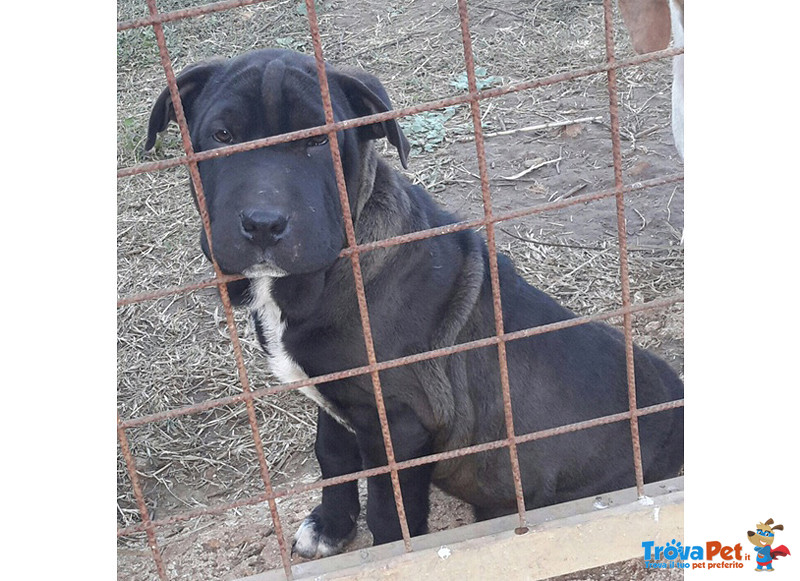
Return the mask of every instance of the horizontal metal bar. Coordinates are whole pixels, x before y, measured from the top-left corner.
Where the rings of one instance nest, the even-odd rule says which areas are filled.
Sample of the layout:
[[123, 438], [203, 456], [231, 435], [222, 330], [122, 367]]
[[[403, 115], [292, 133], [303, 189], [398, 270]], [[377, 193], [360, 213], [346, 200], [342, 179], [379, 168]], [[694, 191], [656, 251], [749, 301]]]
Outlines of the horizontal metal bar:
[[215, 149], [154, 162], [149, 162], [117, 170], [117, 178], [127, 177], [139, 174], [158, 171], [192, 163], [225, 156], [315, 136], [417, 114], [423, 112], [495, 97], [554, 84], [596, 74], [605, 73], [612, 68], [620, 68], [633, 66], [683, 53], [682, 47], [634, 56], [629, 59], [617, 61], [614, 65], [605, 64], [549, 76], [538, 79], [446, 98], [418, 105], [320, 126]]
[[127, 21], [118, 22], [117, 27], [118, 32], [169, 22], [185, 19], [228, 10], [235, 8], [271, 1], [274, 0], [225, 0], [218, 2], [174, 11], [170, 12], [160, 13], [156, 15]]
[[[164, 526], [211, 514], [220, 514], [226, 511], [245, 506], [250, 506], [265, 502], [271, 498], [275, 499], [304, 493], [338, 484], [388, 473], [392, 468], [386, 465], [326, 479], [293, 487], [276, 488], [271, 497], [264, 493], [237, 501], [185, 512], [162, 519], [150, 521], [152, 526]], [[519, 444], [627, 420], [631, 419], [631, 412], [627, 411], [593, 419], [516, 436], [512, 439]], [[395, 463], [394, 467], [399, 470], [452, 459], [459, 457], [498, 449], [509, 445], [509, 439], [503, 439], [429, 455]], [[634, 415], [640, 417], [683, 407], [685, 400], [681, 399], [636, 409]], [[145, 524], [139, 524], [118, 529], [117, 537], [127, 536], [145, 531]]]
[[230, 405], [304, 387], [372, 373], [474, 349], [495, 345], [502, 341], [506, 342], [597, 321], [602, 321], [621, 316], [627, 313], [634, 314], [646, 311], [666, 308], [683, 300], [682, 292], [667, 298], [629, 307], [592, 315], [579, 317], [546, 325], [505, 333], [500, 336], [494, 335], [481, 339], [377, 363], [310, 378], [267, 388], [255, 389], [250, 392], [209, 400], [196, 404], [121, 421], [121, 427], [126, 429], [185, 415], [202, 412], [226, 405]]
[[[378, 241], [374, 241], [343, 249], [338, 257], [346, 257], [353, 253], [359, 253], [425, 239], [430, 237], [449, 234], [473, 228], [484, 226], [488, 223], [496, 223], [521, 218], [526, 216], [565, 208], [571, 206], [612, 197], [617, 194], [618, 189], [607, 189], [570, 198], [493, 215], [491, 219], [483, 218], [457, 222], [449, 225], [423, 230]], [[184, 286], [133, 295], [119, 299], [117, 303], [118, 307], [197, 290], [243, 279], [244, 275], [227, 275], [217, 279], [211, 279]], [[628, 193], [677, 182], [683, 181], [683, 174], [673, 174], [666, 176], [634, 183], [623, 187], [621, 192]]]

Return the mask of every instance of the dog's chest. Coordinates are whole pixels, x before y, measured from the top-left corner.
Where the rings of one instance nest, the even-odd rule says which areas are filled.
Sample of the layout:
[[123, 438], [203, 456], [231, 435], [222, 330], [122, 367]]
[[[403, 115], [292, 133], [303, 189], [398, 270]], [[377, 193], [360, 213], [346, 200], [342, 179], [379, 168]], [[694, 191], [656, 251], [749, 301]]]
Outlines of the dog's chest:
[[[262, 277], [250, 280], [252, 297], [251, 310], [254, 315], [254, 323], [258, 326], [260, 343], [267, 354], [270, 369], [274, 376], [282, 383], [289, 383], [304, 380], [309, 377], [296, 360], [289, 354], [283, 341], [283, 336], [286, 329], [286, 324], [282, 316], [281, 310], [273, 299], [272, 290], [274, 279], [269, 277]], [[353, 431], [350, 424], [333, 403], [322, 395], [315, 385], [300, 387], [299, 391], [311, 399], [342, 425]]]

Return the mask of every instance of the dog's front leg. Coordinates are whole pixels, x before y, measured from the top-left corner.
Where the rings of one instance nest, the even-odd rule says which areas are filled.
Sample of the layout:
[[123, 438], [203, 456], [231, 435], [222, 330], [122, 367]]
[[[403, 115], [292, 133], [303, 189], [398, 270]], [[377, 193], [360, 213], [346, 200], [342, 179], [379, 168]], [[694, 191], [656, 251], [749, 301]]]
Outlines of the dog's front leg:
[[[294, 537], [293, 552], [305, 558], [323, 557], [339, 553], [354, 536], [356, 531], [356, 522], [360, 509], [357, 480], [323, 488], [322, 501], [304, 520]], [[315, 451], [321, 470], [323, 479], [359, 471], [363, 467], [356, 436], [320, 408], [319, 410]]]
[[[375, 545], [401, 540], [402, 536], [390, 474], [386, 474], [368, 479], [367, 521]], [[428, 533], [429, 498], [432, 468], [433, 464], [399, 471], [399, 477], [404, 507], [410, 535], [414, 536]]]
[[[368, 478], [367, 523], [376, 545], [399, 540], [402, 536], [390, 473]], [[402, 470], [398, 473], [406, 519], [411, 537], [428, 532], [429, 496], [434, 463]], [[430, 436], [414, 414], [407, 408], [388, 412], [395, 458], [398, 462], [426, 455], [432, 452]], [[386, 457], [380, 428], [376, 421], [375, 429], [365, 432], [359, 431], [358, 440], [367, 466], [386, 466]]]

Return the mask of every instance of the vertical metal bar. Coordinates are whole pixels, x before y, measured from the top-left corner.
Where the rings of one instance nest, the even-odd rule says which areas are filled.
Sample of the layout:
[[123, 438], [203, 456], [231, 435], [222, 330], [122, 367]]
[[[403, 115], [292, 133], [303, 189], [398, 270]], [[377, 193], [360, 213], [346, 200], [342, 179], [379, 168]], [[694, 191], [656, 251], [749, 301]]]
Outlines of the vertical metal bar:
[[117, 431], [122, 453], [132, 485], [134, 495], [146, 533], [148, 540], [148, 544], [152, 552], [159, 578], [163, 581], [167, 581], [167, 577], [162, 556], [158, 547], [155, 531], [155, 527], [152, 523], [146, 505], [144, 495], [139, 482], [134, 459], [131, 453], [125, 430], [120, 424], [121, 420], [118, 414], [117, 419], [118, 424]]
[[[605, 41], [607, 62], [611, 67], [607, 71], [613, 161], [615, 186], [617, 192], [615, 196], [616, 204], [622, 298], [623, 309], [631, 306], [628, 260], [624, 194], [623, 189], [620, 130], [617, 79], [617, 71], [613, 66], [616, 61], [613, 34], [613, 13], [611, 0], [604, 0]], [[628, 385], [628, 394], [633, 455], [637, 493], [641, 498], [644, 484], [638, 418], [635, 412], [637, 407], [636, 398], [635, 376], [631, 316], [627, 310], [623, 316], [623, 324]]]
[[[275, 499], [259, 429], [253, 401], [250, 397], [244, 401], [259, 463], [261, 477], [268, 497], [268, 501], [285, 573], [288, 579], [292, 579], [291, 563]], [[184, 150], [187, 155], [194, 155], [187, 123], [164, 35], [163, 27], [160, 22], [154, 22], [153, 27], [156, 36], [162, 66], [166, 74], [169, 89], [181, 135]], [[228, 331], [233, 347], [238, 374], [244, 393], [250, 393], [251, 389], [243, 357], [233, 312], [233, 308], [224, 283], [219, 283], [218, 288], [224, 309]], [[216, 277], [221, 278], [223, 274], [213, 255], [213, 250], [210, 223], [205, 196], [196, 160], [188, 164], [191, 179], [194, 186], [203, 227], [207, 236], [212, 256], [212, 262]], [[157, 18], [159, 13], [154, 0], [146, 0], [151, 17]]]
[[[470, 102], [483, 199], [490, 272], [494, 309], [496, 333], [498, 337], [504, 334], [504, 330], [495, 238], [495, 225], [492, 219], [492, 206], [481, 121], [480, 106], [478, 100], [473, 98]], [[500, 375], [508, 445], [517, 504], [520, 528], [525, 528], [525, 504], [514, 428], [505, 343], [502, 339], [497, 345], [500, 371]], [[466, 0], [458, 0], [459, 13], [469, 93], [473, 95], [477, 94], [477, 87], [474, 58], [470, 35]]]
[[[328, 136], [342, 209], [347, 243], [350, 248], [354, 250], [350, 257], [369, 366], [377, 363], [368, 311], [357, 243], [338, 144], [336, 132], [330, 132]], [[378, 372], [374, 370], [370, 374], [372, 380], [377, 409], [390, 473], [395, 502], [406, 552], [411, 552], [410, 534], [406, 517], [395, 456]], [[326, 122], [328, 124], [334, 123], [334, 118], [317, 17], [313, 0], [306, 0], [307, 13], [311, 32]]]

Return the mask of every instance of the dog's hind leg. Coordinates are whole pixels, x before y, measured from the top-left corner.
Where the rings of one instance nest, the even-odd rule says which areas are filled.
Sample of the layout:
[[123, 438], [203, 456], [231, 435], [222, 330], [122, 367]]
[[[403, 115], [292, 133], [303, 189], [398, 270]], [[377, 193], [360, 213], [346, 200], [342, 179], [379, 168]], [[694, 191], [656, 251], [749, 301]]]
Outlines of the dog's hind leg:
[[[323, 488], [322, 501], [304, 520], [294, 537], [293, 552], [305, 558], [323, 557], [339, 553], [355, 535], [357, 518], [360, 511], [357, 480]], [[319, 411], [315, 451], [321, 470], [323, 479], [359, 471], [362, 467], [362, 461], [355, 435], [320, 408]]]

